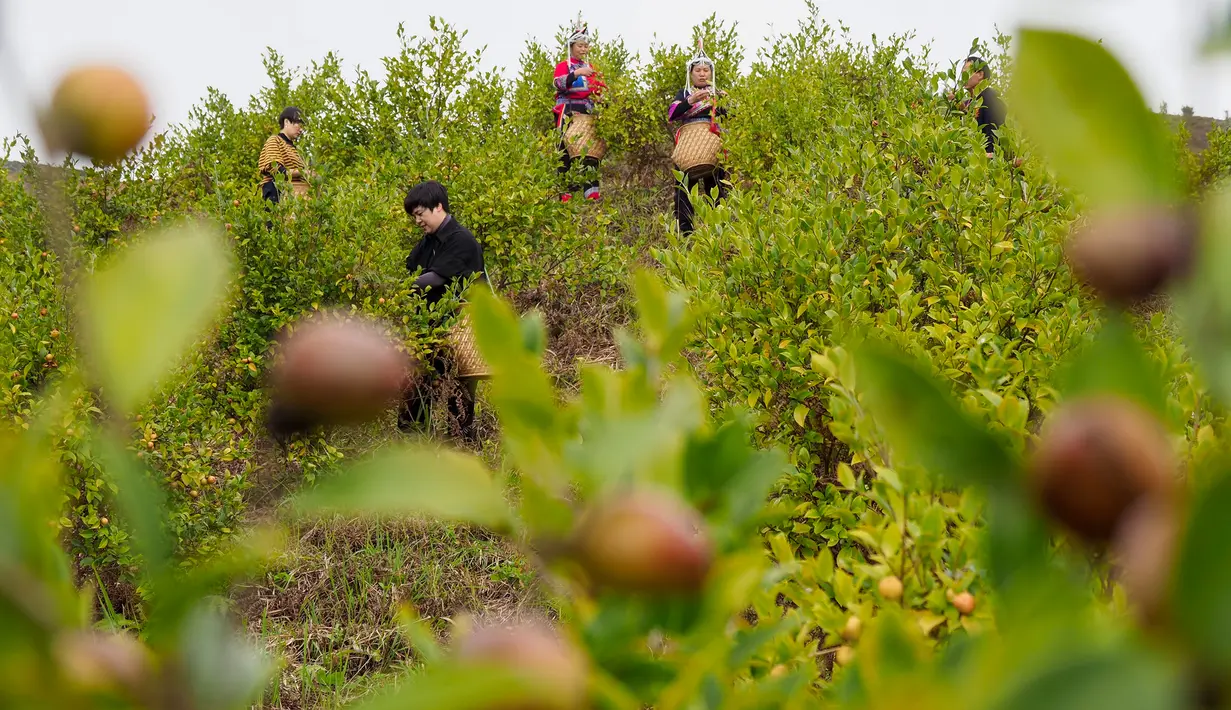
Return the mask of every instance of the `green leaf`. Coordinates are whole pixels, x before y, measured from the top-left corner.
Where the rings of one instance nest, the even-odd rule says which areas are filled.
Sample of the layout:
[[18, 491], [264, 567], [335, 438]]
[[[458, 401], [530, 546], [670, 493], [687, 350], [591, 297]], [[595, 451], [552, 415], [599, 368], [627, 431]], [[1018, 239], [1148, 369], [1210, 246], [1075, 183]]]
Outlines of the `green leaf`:
[[1195, 503], [1179, 555], [1175, 580], [1175, 602], [1172, 606], [1177, 622], [1203, 661], [1224, 674], [1231, 673], [1231, 595], [1226, 594], [1231, 584], [1231, 556], [1226, 553], [1226, 542], [1231, 539], [1231, 475], [1224, 474], [1206, 490], [1194, 497]]
[[1116, 708], [1120, 710], [1177, 710], [1188, 706], [1174, 670], [1162, 661], [1123, 649], [1111, 649], [1106, 651], [1056, 654], [1043, 668], [1018, 676], [997, 702], [990, 706], [996, 710], [1036, 710], [1041, 707], [1050, 710], [1086, 710], [1090, 708]]
[[640, 268], [634, 276], [634, 286], [642, 333], [648, 353], [666, 363], [677, 358], [686, 341], [693, 324], [693, 316], [687, 305], [686, 295], [679, 291], [668, 291], [661, 279], [652, 271]]
[[166, 498], [163, 490], [152, 481], [145, 468], [121, 443], [111, 436], [102, 436], [94, 441], [100, 458], [104, 463], [107, 475], [115, 485], [116, 502], [130, 531], [134, 548], [143, 557], [148, 576], [156, 581], [169, 570], [174, 544], [164, 525], [166, 513]]
[[1201, 211], [1202, 232], [1193, 264], [1193, 274], [1174, 292], [1174, 309], [1179, 314], [1187, 345], [1213, 394], [1225, 404], [1231, 403], [1231, 281], [1224, 277], [1231, 267], [1231, 188], [1223, 187], [1207, 197]]
[[1077, 355], [1065, 369], [1060, 378], [1060, 388], [1065, 398], [1101, 393], [1120, 395], [1154, 411], [1160, 417], [1166, 417], [1168, 388], [1160, 369], [1141, 345], [1125, 316], [1109, 312], [1107, 321], [1091, 345]]
[[1009, 454], [984, 427], [963, 413], [948, 394], [942, 391], [935, 381], [894, 352], [879, 346], [868, 346], [857, 354], [860, 381], [864, 383], [871, 407], [870, 412], [876, 421], [882, 424], [897, 456], [902, 456], [957, 485], [978, 485], [996, 487], [1012, 480], [1015, 463]]
[[808, 414], [810, 410], [805, 404], [800, 404], [795, 407], [793, 414], [793, 418], [798, 425], [802, 428], [805, 427]]
[[422, 515], [485, 526], [497, 530], [507, 529], [513, 520], [509, 507], [487, 468], [476, 457], [454, 451], [409, 446], [389, 448], [339, 474], [321, 482], [314, 489], [299, 496], [294, 506], [302, 514], [333, 512], [367, 516], [409, 516]]
[[534, 321], [521, 321], [509, 304], [487, 291], [476, 289], [472, 294], [469, 306], [477, 344], [484, 359], [492, 369], [491, 398], [500, 414], [506, 437], [527, 437], [552, 433], [558, 419], [555, 393], [550, 380], [542, 370], [539, 356], [530, 348], [535, 347], [534, 338], [527, 338], [525, 328], [532, 327]]
[[385, 692], [370, 699], [346, 706], [352, 710], [481, 710], [485, 708], [501, 706], [516, 707], [535, 707], [538, 700], [545, 707], [565, 707], [560, 698], [550, 698], [557, 689], [536, 680], [524, 672], [492, 664], [465, 664], [446, 663], [437, 666], [422, 675], [402, 683], [396, 690]]
[[148, 619], [144, 629], [145, 635], [151, 646], [172, 643], [185, 620], [205, 598], [211, 595], [224, 593], [229, 584], [244, 576], [256, 573], [278, 552], [285, 549], [284, 531], [277, 528], [256, 528], [246, 533], [230, 550], [190, 569], [171, 568], [164, 577], [156, 579], [155, 594], [149, 605]]
[[109, 404], [129, 413], [148, 395], [212, 321], [224, 299], [232, 263], [231, 254], [215, 230], [193, 224], [148, 235], [122, 253], [117, 260], [91, 276], [82, 286], [78, 307], [84, 317], [82, 323], [83, 342]]
[[1149, 110], [1139, 89], [1122, 65], [1104, 48], [1093, 41], [1064, 32], [1028, 28], [1019, 34], [1019, 53], [1014, 70], [1014, 109], [1026, 133], [1032, 136], [1060, 176], [1100, 206], [1168, 202], [1183, 198], [1177, 165], [1162, 121]]
[[185, 620], [180, 639], [181, 666], [187, 675], [187, 688], [194, 701], [192, 707], [221, 709], [247, 707], [258, 698], [272, 669], [271, 664], [261, 653], [244, 641], [238, 628], [208, 602], [203, 601]]

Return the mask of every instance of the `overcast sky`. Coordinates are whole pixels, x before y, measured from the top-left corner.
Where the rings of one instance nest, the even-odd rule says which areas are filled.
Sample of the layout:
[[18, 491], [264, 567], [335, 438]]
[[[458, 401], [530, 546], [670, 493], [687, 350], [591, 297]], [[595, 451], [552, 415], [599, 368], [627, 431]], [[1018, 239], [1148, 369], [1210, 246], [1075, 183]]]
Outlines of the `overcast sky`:
[[[486, 46], [485, 64], [513, 68], [528, 37], [551, 42], [556, 28], [576, 15], [579, 6], [544, 0], [469, 0], [437, 3], [418, 0], [283, 0], [278, 3], [229, 0], [0, 0], [0, 43], [7, 64], [0, 73], [0, 136], [33, 132], [34, 120], [17, 78], [35, 98], [45, 97], [58, 76], [75, 63], [88, 60], [115, 61], [132, 69], [148, 84], [160, 127], [185, 120], [190, 109], [212, 85], [241, 104], [264, 83], [261, 57], [267, 46], [280, 51], [292, 66], [304, 66], [333, 49], [350, 67], [361, 66], [380, 76], [380, 58], [397, 52], [396, 26], [403, 21], [409, 34], [426, 34], [429, 12], [469, 32], [468, 47]], [[1221, 118], [1231, 107], [1231, 64], [1201, 60], [1196, 47], [1214, 10], [1227, 4], [1222, 0], [816, 0], [824, 18], [845, 23], [857, 39], [914, 31], [918, 43], [933, 42], [933, 59], [962, 57], [974, 36], [992, 41], [995, 25], [1010, 33], [1024, 22], [1073, 29], [1099, 38], [1126, 63], [1153, 105], [1166, 100], [1174, 113], [1184, 104], [1193, 104], [1198, 114]], [[652, 42], [687, 43], [691, 26], [712, 12], [737, 25], [750, 57], [768, 34], [789, 32], [808, 14], [803, 0], [714, 0], [710, 3], [625, 0], [580, 5], [587, 20], [607, 38], [619, 34], [630, 48], [644, 53]]]

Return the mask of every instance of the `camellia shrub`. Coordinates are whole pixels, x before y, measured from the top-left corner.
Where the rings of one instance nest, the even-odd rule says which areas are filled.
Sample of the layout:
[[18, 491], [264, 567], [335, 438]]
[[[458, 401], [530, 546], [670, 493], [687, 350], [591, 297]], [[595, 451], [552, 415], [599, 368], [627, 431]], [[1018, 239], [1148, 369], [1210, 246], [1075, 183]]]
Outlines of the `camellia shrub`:
[[[721, 206], [700, 205], [698, 232], [678, 240], [605, 206], [579, 213], [557, 201], [553, 137], [543, 134], [533, 81], [551, 53], [528, 46], [523, 78], [507, 83], [483, 73], [455, 30], [441, 23], [386, 61], [387, 80], [346, 82], [331, 56], [296, 83], [275, 54], [267, 61], [272, 86], [243, 110], [213, 92], [190, 123], [115, 162], [108, 143], [92, 167], [29, 168], [0, 192], [5, 231], [0, 273], [14, 300], [1, 352], [12, 368], [0, 448], [0, 697], [5, 707], [243, 708], [259, 701], [273, 665], [233, 628], [217, 595], [283, 547], [278, 525], [239, 532], [263, 416], [271, 398], [339, 423], [379, 421], [411, 361], [445, 334], [408, 290], [401, 260], [412, 239], [399, 194], [421, 177], [446, 177], [458, 217], [484, 241], [496, 289], [511, 296], [549, 284], [574, 294], [634, 295], [636, 321], [615, 333], [621, 364], [578, 367], [576, 396], [562, 396], [545, 364], [550, 336], [544, 319], [479, 286], [464, 298], [492, 377], [483, 394], [501, 424], [496, 460], [426, 442], [386, 444], [350, 463], [324, 430], [291, 442], [281, 454], [301, 467], [306, 485], [285, 505], [290, 518], [431, 519], [478, 527], [520, 549], [551, 604], [553, 619], [501, 628], [458, 622], [447, 648], [409, 606], [401, 612], [416, 671], [354, 707], [980, 707], [1225, 708], [1231, 659], [1223, 546], [1231, 497], [1222, 432], [1227, 397], [1227, 195], [1217, 189], [1195, 202], [1165, 132], [1122, 67], [1096, 42], [1053, 31], [1024, 31], [1008, 91], [1015, 112], [1004, 155], [986, 160], [975, 125], [934, 89], [946, 83], [896, 39], [862, 48], [811, 22], [776, 40], [745, 76], [729, 75], [740, 106], [727, 135], [737, 187]], [[648, 117], [686, 51], [659, 50], [645, 67], [611, 43], [613, 141], [626, 157], [662, 146]], [[269, 208], [256, 196], [253, 158], [279, 109], [293, 102], [314, 118], [303, 146], [313, 173], [310, 197]], [[138, 634], [95, 630], [96, 585], [111, 588], [118, 573], [139, 587]], [[732, 65], [739, 52], [729, 32], [711, 21], [698, 29]], [[303, 346], [332, 348], [337, 368], [303, 368]], [[631, 267], [652, 242], [661, 274]]]

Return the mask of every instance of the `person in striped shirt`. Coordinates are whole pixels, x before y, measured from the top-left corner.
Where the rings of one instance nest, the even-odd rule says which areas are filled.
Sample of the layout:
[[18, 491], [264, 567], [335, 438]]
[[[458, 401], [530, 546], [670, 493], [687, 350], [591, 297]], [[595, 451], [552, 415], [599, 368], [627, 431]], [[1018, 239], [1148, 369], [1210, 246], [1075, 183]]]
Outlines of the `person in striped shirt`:
[[[554, 72], [554, 83], [556, 98], [553, 113], [557, 130], [562, 129], [566, 117], [577, 113], [590, 114], [594, 111], [596, 94], [603, 86], [597, 78], [595, 68], [586, 60], [591, 45], [587, 25], [577, 23], [568, 40], [568, 58], [557, 65]], [[569, 202], [573, 191], [582, 190], [585, 199], [602, 200], [597, 175], [599, 159], [589, 156], [582, 158], [582, 165], [590, 175], [588, 180], [582, 185], [569, 184], [559, 198], [564, 202]], [[573, 158], [569, 154], [562, 137], [560, 147], [562, 154], [561, 164], [558, 171], [562, 177], [567, 175], [573, 166]]]
[[303, 118], [299, 108], [291, 106], [283, 110], [279, 118], [280, 132], [272, 136], [265, 142], [259, 157], [259, 171], [262, 179], [261, 188], [263, 198], [274, 203], [280, 202], [280, 196], [275, 180], [275, 174], [287, 175], [290, 179], [295, 194], [303, 194], [307, 192], [306, 166], [295, 145], [303, 130]]

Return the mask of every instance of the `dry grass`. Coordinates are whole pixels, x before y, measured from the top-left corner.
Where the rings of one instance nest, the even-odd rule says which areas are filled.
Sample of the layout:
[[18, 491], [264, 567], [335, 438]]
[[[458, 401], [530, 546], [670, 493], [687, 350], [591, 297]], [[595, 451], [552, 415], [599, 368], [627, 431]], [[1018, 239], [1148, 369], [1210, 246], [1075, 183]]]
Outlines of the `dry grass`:
[[266, 708], [324, 707], [363, 692], [371, 677], [399, 674], [416, 661], [414, 652], [396, 624], [400, 606], [411, 604], [443, 640], [448, 638], [454, 618], [464, 613], [498, 621], [550, 613], [516, 550], [503, 540], [478, 529], [419, 521], [374, 523], [337, 519], [291, 526], [293, 543], [256, 582], [235, 589], [232, 597], [250, 632], [259, 638], [268, 651], [285, 662], [277, 684], [267, 695]]

